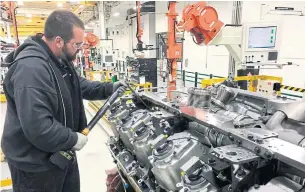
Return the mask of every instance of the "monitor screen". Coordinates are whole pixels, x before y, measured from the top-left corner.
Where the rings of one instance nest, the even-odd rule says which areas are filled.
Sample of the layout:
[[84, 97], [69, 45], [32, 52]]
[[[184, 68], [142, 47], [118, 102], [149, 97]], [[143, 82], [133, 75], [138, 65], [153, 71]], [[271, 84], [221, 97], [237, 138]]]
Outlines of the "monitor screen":
[[109, 56], [105, 56], [105, 62], [113, 62], [113, 56], [111, 55], [107, 55]]
[[269, 26], [267, 27], [251, 27], [249, 28], [248, 41], [248, 48], [275, 48], [276, 34], [277, 27], [275, 26]]

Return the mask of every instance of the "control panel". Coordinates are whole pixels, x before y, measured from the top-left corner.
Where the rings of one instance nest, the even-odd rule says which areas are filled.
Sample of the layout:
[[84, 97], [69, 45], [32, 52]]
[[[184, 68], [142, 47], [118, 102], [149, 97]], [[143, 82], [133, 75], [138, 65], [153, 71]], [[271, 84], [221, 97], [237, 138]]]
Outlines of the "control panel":
[[242, 57], [241, 59], [243, 64], [252, 63], [266, 63], [275, 62], [278, 58], [278, 52], [280, 44], [280, 26], [278, 22], [269, 22], [262, 21], [258, 23], [245, 23], [243, 26], [242, 51]]
[[277, 91], [279, 91], [280, 87], [280, 83], [278, 81], [268, 80], [258, 80], [257, 88], [256, 92], [257, 92], [267, 95], [272, 95]]

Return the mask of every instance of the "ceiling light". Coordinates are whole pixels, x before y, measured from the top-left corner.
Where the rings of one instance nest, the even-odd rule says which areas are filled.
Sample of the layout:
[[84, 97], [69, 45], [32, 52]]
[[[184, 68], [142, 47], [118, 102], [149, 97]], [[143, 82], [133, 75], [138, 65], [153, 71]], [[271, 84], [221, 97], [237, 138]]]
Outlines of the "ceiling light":
[[133, 7], [134, 10], [138, 9], [137, 8], [137, 6]]
[[114, 14], [112, 15], [116, 17], [120, 15], [120, 13], [119, 12], [114, 12], [116, 13], [112, 13]]
[[57, 3], [57, 7], [63, 7], [63, 4], [61, 3]]
[[19, 0], [17, 2], [18, 7], [19, 6], [22, 6], [23, 5], [23, 1]]
[[32, 18], [32, 14], [28, 13], [26, 15], [27, 18]]
[[81, 8], [82, 8], [86, 7], [83, 5], [78, 6]]

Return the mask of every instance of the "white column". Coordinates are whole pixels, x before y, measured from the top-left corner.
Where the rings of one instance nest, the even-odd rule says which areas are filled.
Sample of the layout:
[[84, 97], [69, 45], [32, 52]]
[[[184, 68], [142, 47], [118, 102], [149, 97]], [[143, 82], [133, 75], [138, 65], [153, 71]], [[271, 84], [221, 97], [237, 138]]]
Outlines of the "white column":
[[98, 34], [100, 38], [101, 39], [105, 39], [106, 37], [106, 33], [105, 20], [104, 5], [103, 1], [101, 1], [98, 3], [99, 17], [99, 31], [100, 33]]
[[[147, 44], [152, 45], [153, 45], [153, 48], [156, 48], [156, 25], [155, 27], [156, 23], [155, 14], [149, 14], [149, 42], [147, 42]], [[156, 50], [152, 50], [148, 52], [150, 53], [149, 57], [151, 58], [155, 58], [156, 56]]]
[[[10, 24], [7, 22], [6, 21], [4, 25], [6, 25], [6, 30], [7, 28], [6, 32], [7, 30], [7, 43], [12, 43], [12, 41], [10, 29]], [[14, 37], [15, 37], [16, 40], [16, 33]]]

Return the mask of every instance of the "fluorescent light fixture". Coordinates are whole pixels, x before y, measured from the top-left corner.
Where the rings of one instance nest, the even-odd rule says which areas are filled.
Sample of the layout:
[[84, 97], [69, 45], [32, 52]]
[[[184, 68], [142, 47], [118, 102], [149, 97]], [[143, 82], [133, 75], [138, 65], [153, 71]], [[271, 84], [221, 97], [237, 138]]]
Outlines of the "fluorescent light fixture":
[[112, 13], [114, 14], [112, 15], [116, 17], [120, 15], [120, 13], [119, 12], [114, 12], [116, 13]]
[[63, 7], [63, 4], [61, 3], [57, 3], [57, 7]]
[[26, 15], [27, 18], [32, 18], [32, 14], [28, 13]]
[[24, 4], [23, 1], [19, 0], [17, 2], [18, 7], [19, 6], [22, 6]]

